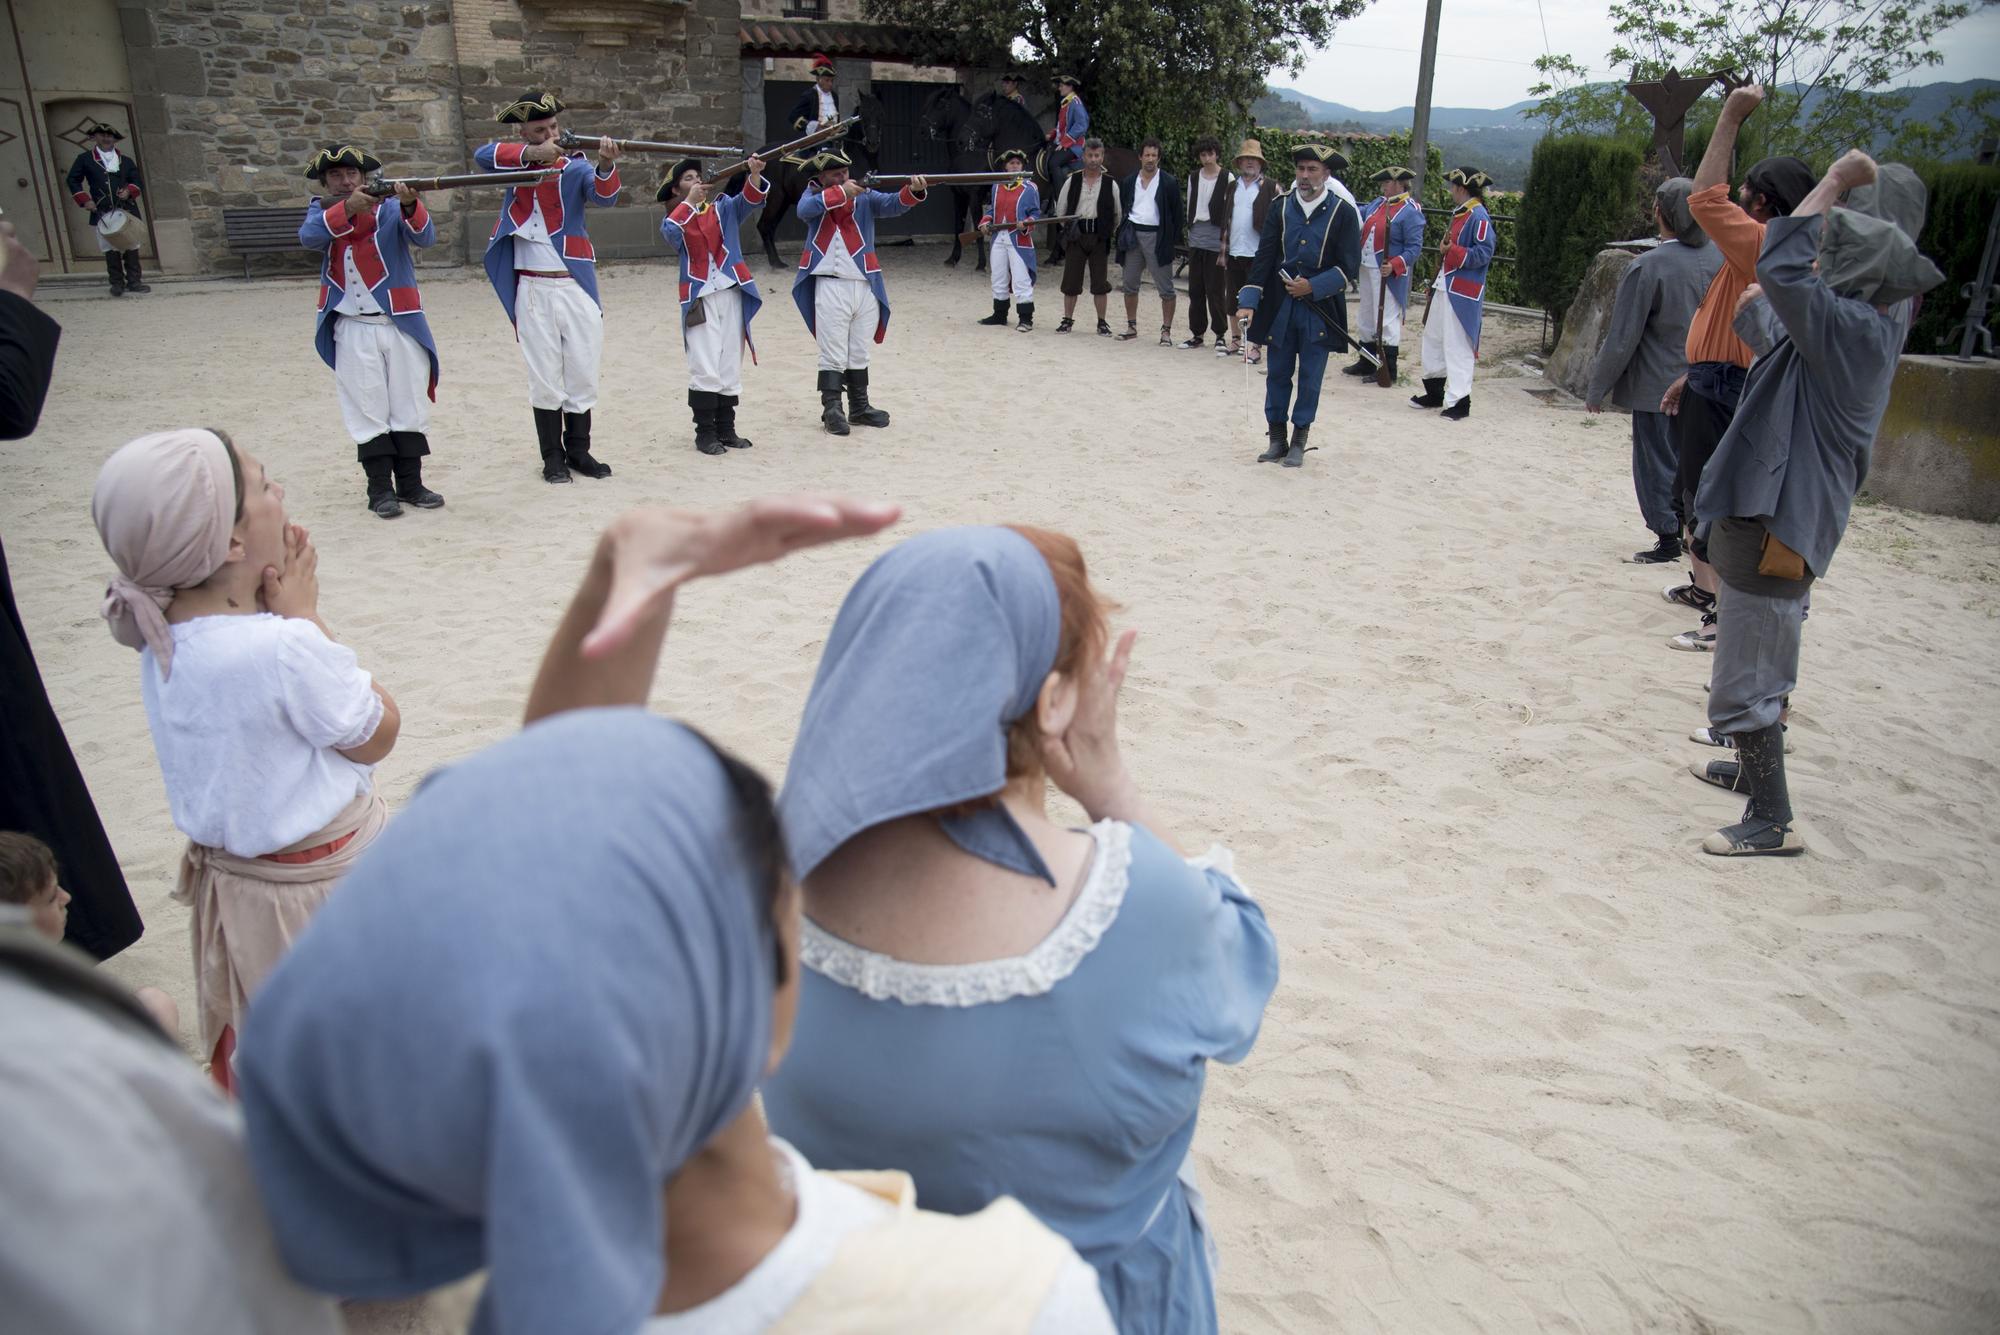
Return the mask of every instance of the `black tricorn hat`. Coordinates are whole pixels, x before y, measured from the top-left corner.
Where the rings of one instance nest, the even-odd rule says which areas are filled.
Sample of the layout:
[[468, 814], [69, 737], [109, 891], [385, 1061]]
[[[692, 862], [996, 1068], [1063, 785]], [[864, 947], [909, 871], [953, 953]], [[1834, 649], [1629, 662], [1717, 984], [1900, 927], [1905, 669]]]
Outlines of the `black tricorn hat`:
[[122, 140], [125, 136], [112, 126], [100, 120], [94, 120], [91, 124], [83, 129], [82, 133], [87, 136], [93, 136], [97, 134], [108, 134], [115, 140]]
[[1331, 145], [1319, 142], [1305, 141], [1294, 145], [1291, 156], [1295, 164], [1308, 161], [1315, 161], [1324, 165], [1330, 173], [1345, 171], [1349, 164], [1347, 158]]
[[1452, 169], [1445, 174], [1448, 183], [1459, 185], [1475, 195], [1483, 196], [1485, 190], [1493, 184], [1491, 176], [1473, 167], [1461, 167]]
[[669, 202], [682, 175], [691, 168], [699, 173], [702, 169], [702, 164], [699, 159], [690, 158], [677, 161], [669, 170], [656, 193], [656, 201], [664, 203]]
[[536, 90], [529, 90], [513, 103], [501, 109], [497, 117], [498, 123], [513, 124], [527, 123], [550, 119], [566, 110], [565, 104], [552, 93]]
[[1014, 158], [1019, 158], [1026, 167], [1033, 160], [1028, 150], [1020, 147], [1010, 147], [993, 151], [990, 159], [995, 169], [1004, 169], [1007, 161]]
[[323, 180], [326, 170], [340, 166], [353, 167], [365, 173], [378, 171], [382, 165], [378, 159], [353, 145], [335, 144], [322, 149], [307, 164], [303, 175], [315, 180]]
[[1074, 89], [1081, 88], [1080, 80], [1072, 74], [1059, 74], [1054, 82], [1059, 85], [1067, 85]]
[[852, 166], [852, 160], [839, 149], [829, 145], [824, 147], [806, 163], [809, 170], [816, 175], [833, 169]]
[[1415, 174], [1410, 168], [1399, 166], [1391, 166], [1382, 169], [1375, 173], [1371, 179], [1377, 183], [1393, 180], [1400, 182], [1409, 182], [1414, 180]]

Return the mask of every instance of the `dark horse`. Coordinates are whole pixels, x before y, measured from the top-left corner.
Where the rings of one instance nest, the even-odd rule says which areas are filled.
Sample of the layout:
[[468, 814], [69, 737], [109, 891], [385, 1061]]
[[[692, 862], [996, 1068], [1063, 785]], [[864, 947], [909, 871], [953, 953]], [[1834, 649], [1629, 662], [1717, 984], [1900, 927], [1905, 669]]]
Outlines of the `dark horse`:
[[[792, 215], [810, 180], [810, 175], [801, 165], [780, 160], [767, 164], [766, 173], [770, 188], [756, 223], [768, 263], [777, 270], [790, 267], [779, 253], [775, 239], [778, 228]], [[878, 166], [884, 113], [882, 101], [870, 93], [862, 92], [857, 99], [855, 113], [861, 121], [840, 145], [853, 161], [856, 178]], [[740, 193], [742, 177], [738, 176], [729, 187], [731, 193]], [[808, 155], [819, 150], [809, 148]]]
[[[966, 132], [975, 149], [996, 160], [1007, 150], [1023, 151], [1047, 214], [1053, 212], [1055, 190], [1068, 171], [1057, 174], [1051, 166], [1055, 151], [1038, 121], [1023, 106], [992, 92], [974, 102]], [[1106, 144], [1104, 170], [1115, 181], [1137, 173], [1139, 166], [1138, 154], [1129, 148]], [[1059, 238], [1051, 237], [1051, 259], [1055, 256]]]
[[[949, 156], [949, 173], [983, 172], [993, 169], [986, 152], [971, 136], [973, 105], [964, 95], [963, 84], [954, 83], [941, 86], [925, 103], [918, 122], [932, 141], [945, 145]], [[944, 264], [954, 268], [961, 260], [963, 247], [958, 237], [977, 224], [988, 187], [953, 186], [951, 224], [953, 242]], [[987, 266], [987, 250], [983, 247], [975, 247], [976, 269], [983, 272]]]

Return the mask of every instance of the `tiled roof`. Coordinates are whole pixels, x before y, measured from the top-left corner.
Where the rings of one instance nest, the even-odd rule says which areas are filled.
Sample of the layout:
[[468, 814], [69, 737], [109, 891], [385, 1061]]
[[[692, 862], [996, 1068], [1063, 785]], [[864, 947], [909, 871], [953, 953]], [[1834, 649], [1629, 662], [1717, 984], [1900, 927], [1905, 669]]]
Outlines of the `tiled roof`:
[[742, 54], [777, 56], [823, 54], [856, 58], [906, 59], [919, 48], [912, 30], [889, 25], [826, 21], [744, 19], [739, 29], [739, 42]]

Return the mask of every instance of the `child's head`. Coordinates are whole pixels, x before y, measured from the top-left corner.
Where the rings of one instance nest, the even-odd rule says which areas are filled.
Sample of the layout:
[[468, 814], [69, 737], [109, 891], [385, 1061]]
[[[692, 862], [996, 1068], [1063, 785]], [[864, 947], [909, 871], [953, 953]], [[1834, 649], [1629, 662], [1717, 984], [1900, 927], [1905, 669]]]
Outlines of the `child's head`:
[[59, 885], [56, 860], [47, 845], [30, 835], [0, 831], [0, 903], [20, 905], [30, 910], [32, 926], [53, 940], [62, 940], [66, 926], [67, 906], [72, 896]]

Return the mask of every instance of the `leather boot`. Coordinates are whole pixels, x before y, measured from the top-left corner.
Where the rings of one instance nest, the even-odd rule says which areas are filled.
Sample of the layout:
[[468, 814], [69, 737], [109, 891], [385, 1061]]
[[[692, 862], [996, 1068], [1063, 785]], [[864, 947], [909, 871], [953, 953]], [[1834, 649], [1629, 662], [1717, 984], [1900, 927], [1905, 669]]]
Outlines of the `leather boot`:
[[611, 467], [595, 459], [591, 452], [592, 415], [590, 409], [580, 413], [562, 413], [564, 438], [563, 451], [570, 469], [592, 479], [600, 480], [612, 476]]
[[1442, 407], [1446, 380], [1442, 377], [1425, 377], [1422, 381], [1424, 388], [1424, 394], [1411, 397], [1410, 402], [1413, 406], [1420, 408], [1433, 409]]
[[1795, 831], [1784, 766], [1784, 725], [1774, 724], [1752, 732], [1735, 734], [1742, 780], [1748, 784], [1749, 800], [1741, 822], [1708, 836], [1703, 845], [1704, 851], [1718, 856], [1769, 855], [1794, 855], [1805, 852], [1804, 840]]
[[704, 455], [723, 455], [727, 449], [719, 440], [716, 425], [716, 400], [718, 396], [712, 392], [689, 389], [688, 399], [695, 426], [695, 448]]
[[1033, 327], [1035, 302], [1029, 301], [1017, 305], [1018, 319], [1017, 328], [1021, 331], [1031, 331]]
[[[1397, 379], [1398, 358], [1399, 348], [1395, 345], [1380, 345], [1380, 353], [1388, 372], [1388, 387], [1393, 387]], [[1380, 386], [1380, 380], [1375, 382]]]
[[735, 434], [735, 415], [740, 396], [718, 394], [716, 398], [717, 406], [715, 422], [718, 438], [727, 449], [746, 449], [752, 447], [753, 441]]
[[124, 272], [121, 255], [117, 252], [111, 251], [104, 254], [108, 274], [111, 296], [122, 297], [125, 293], [126, 288]]
[[[1358, 356], [1355, 361], [1342, 369], [1342, 373], [1349, 376], [1362, 377], [1374, 376], [1375, 367], [1367, 358]], [[1378, 354], [1379, 344], [1373, 342], [1361, 341], [1356, 345], [1361, 349]]]
[[1281, 461], [1285, 458], [1289, 448], [1286, 421], [1282, 420], [1267, 422], [1269, 443], [1265, 451], [1257, 457], [1256, 461], [1260, 463]]
[[1295, 425], [1292, 430], [1290, 447], [1282, 463], [1282, 467], [1297, 468], [1302, 466], [1304, 454], [1308, 448], [1308, 439], [1311, 425]]
[[146, 293], [152, 289], [142, 281], [141, 257], [137, 249], [125, 251], [122, 255], [126, 289], [134, 293]]
[[1440, 414], [1441, 418], [1449, 420], [1463, 420], [1470, 416], [1470, 395], [1467, 394]]
[[544, 481], [553, 484], [567, 484], [573, 481], [564, 453], [562, 436], [563, 415], [559, 409], [533, 408], [539, 448], [544, 467]]
[[422, 481], [422, 463], [429, 450], [427, 439], [423, 432], [391, 432], [397, 450], [393, 468], [396, 496], [403, 503], [426, 509], [440, 508], [446, 503], [442, 495], [427, 488]]
[[[402, 507], [397, 498], [392, 479], [392, 466], [396, 461], [392, 454], [385, 452], [364, 457], [361, 461], [367, 481], [367, 500], [369, 509], [380, 518], [393, 519], [402, 515]], [[361, 448], [368, 449], [386, 441], [387, 437], [378, 437]]]
[[989, 326], [1005, 326], [1007, 322], [1007, 315], [1008, 301], [1004, 298], [995, 298], [993, 302], [993, 310], [989, 316], [976, 322], [980, 325]]
[[849, 404], [849, 420], [856, 424], [880, 428], [890, 424], [890, 415], [885, 411], [871, 406], [868, 393], [869, 371], [865, 368], [848, 370], [843, 373]]
[[823, 407], [822, 418], [824, 428], [830, 435], [845, 436], [850, 433], [848, 421], [843, 411], [843, 373], [835, 370], [820, 370], [818, 374], [817, 385]]

